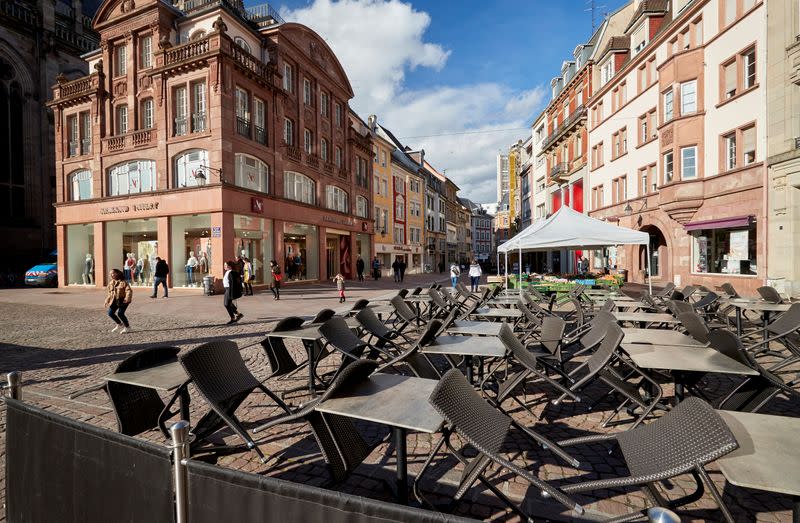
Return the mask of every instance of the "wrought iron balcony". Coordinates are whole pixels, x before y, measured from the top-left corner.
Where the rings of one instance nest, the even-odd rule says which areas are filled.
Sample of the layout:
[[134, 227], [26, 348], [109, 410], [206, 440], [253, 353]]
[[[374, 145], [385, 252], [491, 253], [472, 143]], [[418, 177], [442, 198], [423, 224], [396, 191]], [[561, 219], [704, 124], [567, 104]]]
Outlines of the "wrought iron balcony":
[[182, 136], [188, 133], [188, 125], [187, 118], [183, 117], [184, 118], [174, 118], [174, 136]]
[[206, 130], [207, 126], [206, 112], [201, 112], [199, 113], [192, 113], [192, 132], [201, 132]]
[[250, 129], [251, 123], [249, 120], [239, 117], [236, 118], [237, 134], [250, 138], [251, 131]]
[[81, 142], [81, 153], [82, 155], [91, 154], [92, 150], [92, 144], [91, 139], [82, 139]]
[[565, 162], [561, 162], [556, 164], [551, 168], [550, 173], [550, 178], [555, 179], [565, 175], [569, 173], [569, 163]]
[[542, 146], [543, 151], [549, 148], [554, 143], [575, 127], [578, 123], [583, 121], [586, 117], [586, 107], [582, 104], [571, 114], [543, 141]]
[[266, 129], [257, 125], [254, 127], [255, 141], [263, 145], [267, 145], [267, 136]]
[[78, 142], [76, 141], [72, 141], [68, 142], [68, 156], [70, 157], [77, 156], [78, 154]]

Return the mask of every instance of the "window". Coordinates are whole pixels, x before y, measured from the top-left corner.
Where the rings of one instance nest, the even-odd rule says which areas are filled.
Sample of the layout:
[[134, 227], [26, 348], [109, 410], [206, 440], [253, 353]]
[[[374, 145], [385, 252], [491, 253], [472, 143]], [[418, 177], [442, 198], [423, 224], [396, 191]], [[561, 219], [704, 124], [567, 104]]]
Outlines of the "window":
[[734, 97], [737, 92], [737, 79], [736, 62], [735, 60], [725, 65], [723, 65], [724, 99], [728, 99]]
[[294, 132], [293, 121], [288, 118], [284, 118], [284, 129], [283, 138], [286, 145], [290, 146], [294, 146]]
[[119, 105], [116, 109], [116, 115], [117, 125], [116, 134], [124, 134], [128, 132], [128, 110], [127, 105]]
[[304, 78], [303, 83], [303, 97], [305, 105], [312, 105], [312, 88], [311, 83], [308, 79]]
[[387, 161], [387, 157], [386, 152], [382, 150], [380, 153], [381, 162], [381, 166], [386, 167]]
[[663, 106], [664, 122], [667, 122], [673, 119], [673, 103], [674, 93], [672, 89], [669, 90], [663, 93]]
[[267, 143], [267, 138], [265, 122], [265, 103], [263, 100], [254, 97], [253, 103], [254, 109], [254, 122], [255, 140], [260, 143], [266, 145]]
[[337, 127], [341, 127], [343, 122], [342, 106], [338, 102], [334, 104], [334, 122]]
[[240, 37], [235, 37], [234, 39], [234, 43], [247, 53], [251, 53], [251, 49], [250, 47], [244, 39]]
[[693, 179], [697, 177], [696, 153], [696, 149], [695, 145], [690, 147], [685, 147], [681, 149], [681, 179], [685, 180], [688, 179]]
[[287, 63], [284, 64], [283, 86], [284, 90], [288, 91], [293, 94], [294, 90], [293, 69], [291, 65]]
[[673, 182], [674, 172], [674, 163], [673, 152], [668, 152], [663, 154], [663, 173], [664, 185]]
[[77, 156], [79, 153], [79, 124], [77, 115], [72, 115], [67, 117], [68, 146], [68, 157]]
[[250, 104], [249, 93], [243, 89], [237, 87], [235, 93], [236, 102], [237, 132], [241, 135], [248, 137], [250, 136]]
[[742, 141], [743, 165], [750, 165], [756, 161], [756, 139], [755, 126], [750, 127], [742, 130]]
[[204, 150], [193, 150], [177, 155], [174, 162], [175, 170], [175, 187], [191, 187], [205, 185], [208, 181], [209, 171], [205, 168], [208, 164], [208, 153]]
[[405, 243], [404, 232], [404, 227], [400, 225], [396, 225], [394, 228], [394, 243], [397, 244], [401, 244]]
[[728, 135], [723, 138], [724, 146], [724, 159], [725, 161], [724, 166], [725, 170], [730, 170], [736, 168], [736, 134], [735, 132]]
[[327, 208], [333, 210], [345, 213], [349, 213], [348, 193], [336, 186], [330, 185], [326, 187], [326, 196]]
[[152, 35], [142, 36], [139, 43], [140, 45], [140, 68], [143, 69], [150, 68], [152, 65]]
[[313, 154], [313, 133], [308, 129], [304, 129], [304, 149], [307, 154]]
[[115, 49], [115, 53], [114, 76], [123, 76], [127, 74], [127, 48], [124, 44], [116, 47]]
[[341, 147], [337, 146], [336, 146], [334, 150], [334, 162], [337, 168], [341, 168], [342, 166], [342, 151]]
[[320, 112], [322, 116], [327, 118], [329, 115], [329, 98], [327, 92], [321, 92], [320, 97]]
[[743, 63], [744, 71], [743, 84], [744, 90], [754, 86], [756, 82], [756, 62], [755, 49], [751, 49], [743, 54]]
[[355, 159], [355, 164], [356, 184], [361, 187], [368, 189], [368, 164], [367, 160], [357, 155]]
[[92, 142], [92, 134], [91, 117], [89, 111], [84, 111], [79, 114], [80, 129], [81, 135], [80, 145], [81, 155], [90, 154], [92, 150], [91, 146]]
[[395, 219], [401, 221], [405, 221], [405, 201], [402, 196], [398, 195], [395, 200]]
[[174, 136], [180, 136], [184, 135], [188, 132], [187, 119], [187, 92], [185, 86], [179, 86], [174, 91]]
[[680, 87], [681, 91], [681, 115], [691, 114], [697, 111], [696, 88], [696, 80], [682, 83]]
[[137, 160], [116, 165], [108, 169], [109, 185], [109, 192], [108, 196], [114, 196], [155, 191], [157, 186], [156, 179], [156, 166], [155, 161], [149, 160]]
[[378, 149], [376, 145], [373, 145], [372, 150], [372, 156], [373, 162], [377, 164], [378, 160]]
[[627, 199], [627, 179], [626, 175], [621, 177], [617, 178], [612, 181], [612, 203], [615, 204], [623, 202]]
[[739, 274], [746, 275], [757, 275], [757, 230], [756, 223], [751, 220], [749, 224], [734, 228], [708, 229], [691, 231], [693, 264], [692, 268], [694, 273]]
[[380, 190], [380, 194], [386, 196], [388, 196], [388, 183], [387, 179], [383, 178], [382, 180], [381, 178]]
[[394, 188], [395, 192], [402, 194], [406, 193], [405, 192], [405, 184], [403, 178], [400, 176], [394, 176], [393, 178]]
[[328, 141], [324, 138], [322, 138], [320, 144], [320, 155], [323, 161], [327, 162], [328, 160]]
[[207, 127], [206, 110], [206, 85], [204, 81], [192, 83], [192, 132], [200, 132], [205, 131]]
[[356, 216], [367, 219], [368, 217], [368, 210], [369, 204], [368, 200], [364, 197], [360, 195], [356, 197], [356, 208], [355, 212]]
[[286, 171], [284, 175], [284, 196], [285, 198], [313, 205], [316, 204], [316, 185], [314, 181], [302, 174], [290, 171]]
[[601, 66], [601, 75], [600, 82], [601, 86], [606, 84], [612, 77], [614, 73], [614, 65], [613, 60], [610, 60]]
[[737, 15], [736, 10], [737, 4], [737, 0], [723, 0], [722, 6], [723, 8], [723, 26], [729, 25], [735, 20]]
[[141, 116], [142, 120], [141, 125], [142, 129], [152, 129], [154, 125], [154, 102], [152, 98], [149, 98], [142, 101], [141, 110]]
[[70, 174], [68, 178], [69, 180], [70, 191], [69, 200], [74, 201], [86, 200], [92, 198], [92, 176], [90, 170], [81, 170]]

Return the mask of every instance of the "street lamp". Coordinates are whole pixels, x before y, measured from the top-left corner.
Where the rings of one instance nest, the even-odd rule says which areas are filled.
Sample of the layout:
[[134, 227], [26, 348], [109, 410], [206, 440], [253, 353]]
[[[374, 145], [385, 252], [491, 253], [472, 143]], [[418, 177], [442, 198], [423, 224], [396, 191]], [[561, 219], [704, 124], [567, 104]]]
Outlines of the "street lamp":
[[205, 170], [217, 173], [219, 177], [220, 182], [224, 184], [225, 180], [223, 177], [223, 170], [205, 165], [200, 165], [194, 172], [194, 177], [199, 180], [207, 181], [208, 177], [204, 171]]

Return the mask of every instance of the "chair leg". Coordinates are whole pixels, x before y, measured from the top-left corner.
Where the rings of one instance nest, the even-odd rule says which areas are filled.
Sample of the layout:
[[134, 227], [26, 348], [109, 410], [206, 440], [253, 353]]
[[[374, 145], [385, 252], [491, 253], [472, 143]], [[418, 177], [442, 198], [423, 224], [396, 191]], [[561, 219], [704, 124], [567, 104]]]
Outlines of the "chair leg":
[[734, 523], [734, 520], [729, 510], [725, 504], [720, 493], [707, 473], [702, 467], [697, 467], [697, 472], [701, 479], [708, 489], [717, 504], [727, 523]]
[[609, 417], [602, 422], [600, 426], [606, 429], [608, 422], [609, 424], [630, 401], [626, 399], [618, 405], [613, 411]]

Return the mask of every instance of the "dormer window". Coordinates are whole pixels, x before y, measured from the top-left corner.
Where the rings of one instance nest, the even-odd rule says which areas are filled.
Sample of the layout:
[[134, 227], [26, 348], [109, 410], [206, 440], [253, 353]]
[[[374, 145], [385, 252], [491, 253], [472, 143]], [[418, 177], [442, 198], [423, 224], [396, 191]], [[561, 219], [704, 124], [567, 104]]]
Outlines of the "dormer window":
[[647, 18], [632, 34], [631, 38], [631, 42], [632, 56], [635, 56], [646, 47], [647, 43], [647, 37], [648, 35], [646, 29], [649, 26]]
[[614, 63], [612, 59], [609, 59], [601, 68], [601, 75], [600, 82], [601, 86], [606, 84], [614, 75]]

